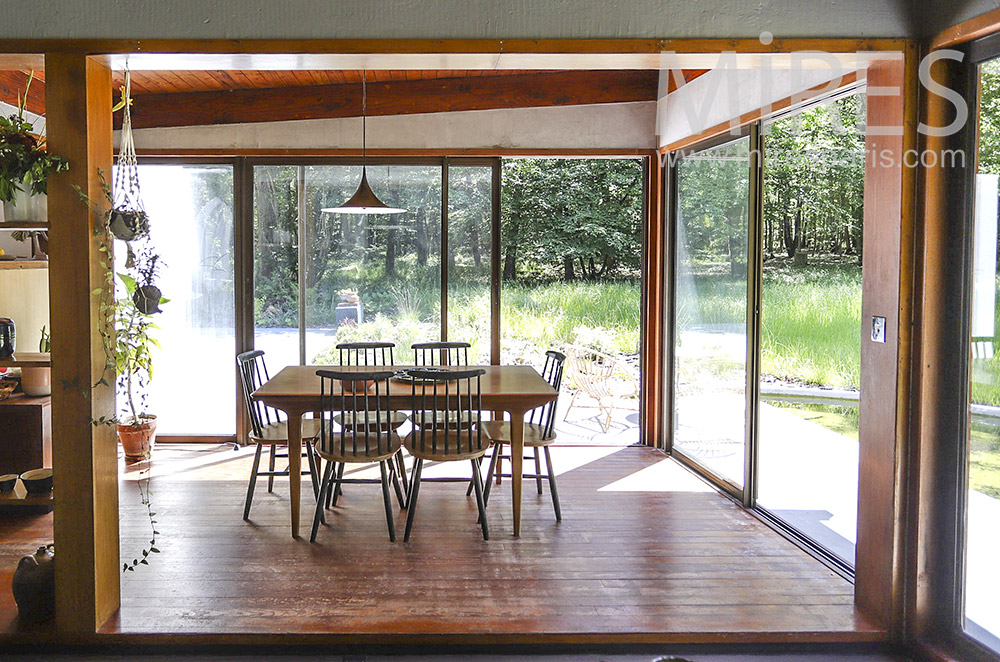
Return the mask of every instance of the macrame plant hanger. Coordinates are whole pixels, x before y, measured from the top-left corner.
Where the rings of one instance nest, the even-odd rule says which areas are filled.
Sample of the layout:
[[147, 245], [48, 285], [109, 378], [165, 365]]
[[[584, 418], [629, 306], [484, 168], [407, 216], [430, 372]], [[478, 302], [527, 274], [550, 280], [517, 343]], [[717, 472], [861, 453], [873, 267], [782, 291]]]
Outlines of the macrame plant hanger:
[[123, 114], [120, 135], [120, 146], [114, 169], [112, 181], [112, 210], [110, 214], [109, 226], [115, 237], [127, 242], [145, 237], [149, 232], [148, 218], [142, 201], [139, 183], [137, 158], [135, 149], [131, 118], [131, 100], [130, 73], [126, 65], [124, 72], [124, 84], [122, 88], [122, 98]]

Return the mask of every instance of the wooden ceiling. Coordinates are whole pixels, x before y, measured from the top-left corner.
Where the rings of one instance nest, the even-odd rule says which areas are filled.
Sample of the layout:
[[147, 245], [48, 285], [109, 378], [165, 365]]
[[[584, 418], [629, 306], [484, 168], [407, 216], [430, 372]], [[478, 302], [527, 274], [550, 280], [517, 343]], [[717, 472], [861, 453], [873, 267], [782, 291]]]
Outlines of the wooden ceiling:
[[[187, 71], [145, 70], [132, 72], [133, 122], [136, 128], [222, 124], [360, 116], [361, 112], [360, 87], [362, 72], [354, 70], [283, 71], [277, 70], [193, 70]], [[658, 91], [658, 71], [652, 70], [543, 71], [482, 69], [478, 70], [370, 70], [364, 73], [368, 84], [368, 114], [372, 116], [401, 114], [656, 100]], [[27, 85], [29, 71], [0, 71], [0, 101], [15, 104]], [[35, 72], [25, 108], [37, 114], [45, 115], [44, 72]], [[116, 90], [123, 84], [123, 73], [114, 72], [114, 86]], [[700, 70], [685, 70], [687, 81], [704, 72]]]

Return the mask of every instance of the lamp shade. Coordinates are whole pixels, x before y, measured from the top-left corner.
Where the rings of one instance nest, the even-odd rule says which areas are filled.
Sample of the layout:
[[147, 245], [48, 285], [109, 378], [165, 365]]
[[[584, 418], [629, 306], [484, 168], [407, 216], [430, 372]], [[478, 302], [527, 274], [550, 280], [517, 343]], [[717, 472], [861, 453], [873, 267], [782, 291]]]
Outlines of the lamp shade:
[[357, 190], [351, 198], [339, 207], [331, 208], [322, 208], [321, 212], [353, 214], [392, 214], [405, 212], [406, 209], [391, 207], [380, 201], [371, 189], [367, 179], [366, 169], [363, 168], [362, 180]]

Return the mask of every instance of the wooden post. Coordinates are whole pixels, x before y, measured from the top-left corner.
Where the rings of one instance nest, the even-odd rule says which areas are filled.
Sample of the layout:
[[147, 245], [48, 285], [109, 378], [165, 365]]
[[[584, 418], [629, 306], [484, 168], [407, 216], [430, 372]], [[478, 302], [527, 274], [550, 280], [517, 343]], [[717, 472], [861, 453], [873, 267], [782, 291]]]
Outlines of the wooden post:
[[645, 185], [643, 244], [642, 269], [643, 280], [641, 348], [642, 392], [640, 398], [641, 439], [646, 445], [665, 449], [665, 432], [663, 424], [664, 402], [664, 368], [663, 364], [665, 332], [664, 270], [668, 267], [664, 252], [664, 205], [663, 168], [659, 152], [654, 152], [647, 157], [644, 172], [646, 178]]
[[114, 387], [91, 388], [103, 374], [106, 360], [99, 331], [98, 299], [90, 292], [104, 285], [107, 256], [99, 252], [94, 232], [95, 218], [72, 185], [78, 185], [94, 202], [104, 202], [98, 169], [110, 180], [112, 159], [111, 69], [79, 53], [49, 53], [45, 59], [48, 150], [69, 160], [70, 170], [49, 180], [48, 197], [53, 393], [54, 538], [57, 552], [56, 575], [57, 629], [67, 632], [95, 632], [120, 606], [117, 443], [113, 427], [92, 425], [90, 420], [114, 414]]

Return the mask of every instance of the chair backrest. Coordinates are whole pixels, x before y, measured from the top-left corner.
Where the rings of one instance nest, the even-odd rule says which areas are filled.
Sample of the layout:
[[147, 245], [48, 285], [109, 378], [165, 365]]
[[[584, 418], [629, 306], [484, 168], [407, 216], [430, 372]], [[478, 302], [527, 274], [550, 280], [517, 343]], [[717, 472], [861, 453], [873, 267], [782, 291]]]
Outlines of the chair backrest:
[[391, 426], [392, 419], [389, 404], [389, 380], [395, 373], [390, 370], [368, 371], [364, 372], [320, 369], [315, 372], [321, 379], [320, 409], [321, 413], [320, 448], [341, 456], [383, 454], [389, 452], [392, 437]]
[[[546, 360], [541, 375], [558, 393], [560, 389], [567, 359], [566, 355], [550, 349], [546, 354]], [[551, 438], [555, 422], [555, 416], [557, 404], [557, 399], [531, 411], [527, 418], [527, 422], [543, 426], [543, 439]]]
[[341, 343], [335, 346], [339, 353], [339, 365], [344, 366], [390, 366], [394, 365], [393, 353], [395, 344], [391, 342], [371, 341], [367, 342], [355, 342]]
[[252, 432], [256, 437], [261, 437], [263, 427], [280, 421], [278, 410], [267, 406], [262, 403], [251, 398], [252, 393], [268, 380], [269, 376], [264, 359], [264, 353], [261, 349], [240, 353], [236, 358], [239, 370], [242, 394], [247, 407]]
[[411, 346], [414, 352], [414, 365], [421, 366], [449, 365], [454, 366], [468, 366], [468, 351], [471, 346], [469, 342], [451, 342], [439, 341], [435, 342], [416, 343]]
[[438, 455], [460, 455], [474, 453], [485, 450], [491, 441], [482, 432], [482, 420], [481, 377], [486, 371], [481, 368], [444, 372], [418, 369], [406, 370], [413, 380], [411, 400], [414, 429], [411, 435], [414, 448], [422, 452]]

